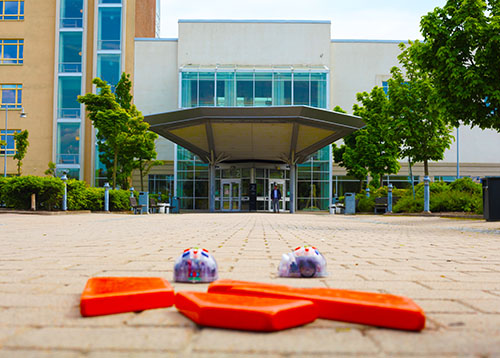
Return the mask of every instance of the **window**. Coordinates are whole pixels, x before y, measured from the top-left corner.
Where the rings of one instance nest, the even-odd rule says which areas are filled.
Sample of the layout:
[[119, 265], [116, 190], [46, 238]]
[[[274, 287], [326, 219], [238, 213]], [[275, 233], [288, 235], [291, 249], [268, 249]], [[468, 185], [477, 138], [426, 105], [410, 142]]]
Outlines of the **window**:
[[76, 123], [58, 123], [57, 157], [57, 164], [79, 164], [80, 128], [80, 123], [78, 122]]
[[121, 71], [121, 54], [97, 54], [97, 76], [108, 83], [111, 87], [113, 92], [115, 88], [120, 79]]
[[0, 20], [24, 20], [24, 0], [6, 0], [2, 1], [0, 0]]
[[61, 13], [60, 24], [61, 28], [83, 28], [83, 0], [61, 0]]
[[383, 81], [382, 84], [382, 88], [386, 95], [388, 95], [388, 91], [389, 87], [388, 88], [388, 83], [387, 81]]
[[59, 72], [64, 73], [73, 72], [78, 73], [82, 72], [82, 32], [75, 32], [60, 32], [59, 68]]
[[14, 40], [0, 39], [0, 64], [23, 64], [23, 54], [24, 40]]
[[2, 84], [0, 87], [0, 104], [2, 108], [17, 109], [22, 109], [22, 84]]
[[80, 118], [80, 104], [77, 99], [77, 96], [81, 94], [81, 77], [61, 76], [63, 77], [59, 77], [58, 94], [58, 118]]
[[99, 18], [98, 41], [98, 50], [121, 50], [121, 14], [122, 10], [121, 7], [101, 7], [99, 10]]
[[20, 131], [21, 130], [7, 130], [7, 134], [5, 130], [0, 130], [0, 140], [5, 141], [6, 141], [7, 145], [5, 146], [1, 146], [0, 149], [0, 153], [1, 155], [5, 155], [5, 150], [7, 151], [7, 155], [15, 155], [16, 153], [16, 144], [14, 138], [14, 134]]

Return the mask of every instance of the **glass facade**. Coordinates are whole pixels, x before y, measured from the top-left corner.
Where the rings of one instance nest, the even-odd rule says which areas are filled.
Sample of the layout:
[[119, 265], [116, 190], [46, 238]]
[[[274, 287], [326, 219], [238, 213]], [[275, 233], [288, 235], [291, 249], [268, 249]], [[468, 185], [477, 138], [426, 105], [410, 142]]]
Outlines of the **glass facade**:
[[181, 75], [181, 107], [186, 108], [205, 106], [216, 106], [239, 107], [304, 105], [322, 108], [326, 108], [327, 92], [327, 71], [301, 71], [288, 69], [288, 71], [278, 69], [268, 70], [239, 70], [224, 70], [182, 70]]
[[[181, 107], [186, 108], [203, 106], [240, 107], [305, 105], [321, 108], [327, 108], [327, 84], [328, 70], [293, 70], [289, 68], [259, 69], [224, 69], [204, 70], [182, 69], [180, 79]], [[331, 146], [326, 146], [311, 156], [307, 162], [297, 166], [297, 210], [325, 210], [329, 209], [330, 187], [330, 156]], [[208, 164], [202, 162], [196, 155], [177, 145], [176, 165], [177, 193], [182, 209], [208, 209], [208, 189], [209, 181]], [[247, 199], [250, 181], [250, 168], [236, 168], [230, 169], [216, 169], [215, 210], [223, 210], [221, 191], [221, 183], [230, 188], [239, 188], [239, 209], [248, 211], [248, 203]], [[267, 167], [259, 168], [256, 163], [257, 210], [269, 210], [270, 206], [268, 193], [273, 182], [278, 182], [286, 187], [285, 196], [289, 197], [290, 188], [289, 169], [271, 169]], [[286, 201], [286, 210], [290, 208], [289, 201]]]
[[0, 64], [23, 64], [24, 40], [0, 39]]
[[302, 164], [298, 165], [297, 176], [297, 210], [327, 210], [329, 205], [329, 196], [330, 198], [329, 187], [330, 174], [329, 167], [330, 154], [329, 152], [331, 147], [327, 146], [312, 155], [308, 161]]
[[[107, 82], [111, 87], [113, 92], [117, 84], [120, 79], [122, 63], [122, 0], [99, 0], [98, 7], [97, 42], [97, 61], [96, 76]], [[96, 144], [95, 171], [95, 186], [101, 186], [108, 181], [106, 168], [99, 158], [99, 151]]]
[[24, 20], [24, 0], [5, 0], [0, 2], [0, 20]]
[[83, 40], [83, 0], [61, 0], [60, 5], [59, 34], [58, 70], [57, 89], [57, 110], [56, 114], [57, 128], [56, 146], [55, 151], [57, 173], [67, 172], [69, 177], [80, 179], [81, 173], [80, 163], [81, 145], [80, 136], [82, 121], [82, 106], [77, 100], [77, 96], [82, 94], [82, 68], [84, 47]]

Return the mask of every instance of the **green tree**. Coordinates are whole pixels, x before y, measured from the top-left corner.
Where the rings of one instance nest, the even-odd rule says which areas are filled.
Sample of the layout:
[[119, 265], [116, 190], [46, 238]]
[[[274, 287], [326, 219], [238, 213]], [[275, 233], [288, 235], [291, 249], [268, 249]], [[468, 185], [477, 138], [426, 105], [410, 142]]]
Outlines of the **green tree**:
[[[343, 144], [337, 147], [336, 143], [332, 145], [333, 155], [334, 162], [345, 168], [349, 176], [352, 176], [361, 181], [361, 188], [363, 188], [363, 183], [366, 178], [368, 174], [367, 168], [360, 162], [353, 158], [357, 153], [355, 149], [356, 147], [356, 138], [359, 132], [357, 131], [343, 138]], [[336, 106], [333, 111], [341, 113], [348, 113], [339, 106]], [[347, 148], [351, 148], [349, 151], [351, 154], [344, 159], [344, 155], [346, 152]]]
[[128, 113], [119, 105], [109, 85], [104, 81], [99, 78], [94, 78], [92, 82], [97, 86], [97, 94], [89, 93], [83, 96], [78, 96], [78, 101], [86, 105], [89, 118], [97, 131], [98, 149], [100, 153], [100, 160], [106, 165], [108, 176], [111, 174], [113, 189], [116, 188], [116, 176], [118, 164], [118, 157], [124, 137], [127, 130], [127, 124], [129, 117]]
[[399, 146], [394, 132], [392, 126], [392, 119], [389, 113], [389, 101], [383, 89], [379, 87], [374, 87], [370, 93], [365, 92], [357, 94], [357, 99], [363, 106], [353, 105], [353, 114], [362, 118], [366, 125], [363, 129], [356, 131], [355, 146], [347, 145], [343, 158], [344, 162], [350, 167], [358, 168], [359, 174], [363, 173], [360, 168], [365, 168], [375, 180], [382, 184], [384, 174], [393, 174], [398, 172], [400, 168], [398, 161], [399, 151]]
[[53, 177], [57, 177], [56, 172], [56, 164], [54, 162], [50, 161], [49, 161], [48, 165], [48, 169], [43, 173], [46, 175], [48, 175]]
[[128, 186], [130, 176], [133, 169], [141, 167], [143, 161], [147, 161], [156, 158], [156, 153], [154, 149], [154, 140], [158, 138], [156, 134], [148, 132], [149, 124], [145, 122], [141, 113], [132, 102], [133, 98], [131, 94], [132, 84], [130, 80], [130, 75], [123, 73], [114, 94], [111, 91], [110, 85], [96, 77], [93, 82], [98, 88], [98, 94], [89, 93], [84, 96], [79, 96], [78, 100], [82, 103], [86, 104], [89, 117], [97, 131], [98, 146], [101, 162], [106, 166], [108, 178], [110, 178], [114, 189], [118, 182], [125, 190]]
[[424, 40], [421, 46], [416, 47], [411, 50], [415, 52], [412, 56], [424, 70], [430, 72], [440, 96], [439, 104], [447, 120], [457, 127], [461, 122], [482, 128], [492, 128], [500, 132], [500, 52], [500, 2], [496, 0], [448, 0], [443, 8], [438, 7], [421, 18], [421, 30]]
[[23, 160], [27, 152], [27, 148], [29, 145], [28, 137], [28, 133], [27, 129], [22, 131], [14, 133], [14, 138], [16, 145], [16, 152], [13, 158], [18, 161], [17, 165], [18, 171], [18, 175], [21, 175], [22, 160]]
[[422, 43], [410, 43], [410, 47], [400, 44], [402, 52], [398, 57], [400, 63], [404, 69], [405, 75], [397, 66], [391, 69], [392, 78], [388, 80], [389, 110], [393, 119], [391, 125], [398, 141], [400, 142], [400, 158], [409, 158], [410, 168], [412, 163], [423, 162], [424, 166], [424, 175], [429, 176], [428, 162], [442, 160], [446, 149], [450, 147], [453, 136], [451, 134], [452, 127], [447, 124], [439, 105], [439, 96], [428, 73], [420, 69], [411, 56], [415, 51], [414, 47], [422, 46]]

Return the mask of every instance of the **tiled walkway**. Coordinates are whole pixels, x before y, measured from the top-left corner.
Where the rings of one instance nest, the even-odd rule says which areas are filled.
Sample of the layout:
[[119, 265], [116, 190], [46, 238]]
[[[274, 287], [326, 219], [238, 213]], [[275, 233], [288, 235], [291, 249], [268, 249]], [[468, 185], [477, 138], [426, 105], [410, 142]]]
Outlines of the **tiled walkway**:
[[[500, 224], [481, 221], [414, 217], [354, 216], [299, 214], [240, 214], [123, 215], [92, 214], [51, 216], [0, 214], [0, 357], [107, 357], [111, 358], [134, 357], [330, 357], [334, 356], [385, 357], [500, 357]], [[409, 296], [426, 311], [428, 327], [419, 334], [323, 320], [318, 320], [309, 325], [276, 333], [254, 333], [199, 327], [172, 308], [83, 319], [79, 313], [79, 297], [88, 278], [95, 276], [160, 276], [172, 280], [173, 261], [186, 247], [201, 246], [211, 251], [219, 263], [219, 277], [224, 278], [281, 283], [297, 286], [316, 286], [391, 293]], [[281, 255], [302, 244], [317, 246], [327, 259], [329, 276], [323, 279], [277, 279], [276, 271]], [[206, 290], [206, 285], [173, 284], [176, 290]]]

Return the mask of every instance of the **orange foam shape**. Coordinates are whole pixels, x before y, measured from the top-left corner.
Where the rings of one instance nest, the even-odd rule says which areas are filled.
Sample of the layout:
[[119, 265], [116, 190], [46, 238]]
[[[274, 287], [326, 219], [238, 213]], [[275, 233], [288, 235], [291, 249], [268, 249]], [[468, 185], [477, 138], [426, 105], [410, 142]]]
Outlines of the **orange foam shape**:
[[99, 277], [89, 279], [81, 296], [80, 307], [81, 316], [94, 316], [145, 310], [172, 306], [174, 303], [174, 290], [168, 282], [162, 278], [156, 277]]
[[404, 330], [419, 331], [425, 327], [425, 315], [422, 309], [409, 298], [395, 295], [334, 289], [324, 288], [295, 288], [289, 286], [230, 280], [218, 280], [209, 285], [208, 292], [215, 293], [224, 293], [251, 296], [309, 300], [315, 303], [318, 308], [318, 314], [319, 318]]
[[177, 292], [175, 298], [175, 305], [179, 311], [199, 325], [232, 329], [256, 331], [277, 331], [309, 323], [318, 318], [317, 309], [311, 301], [294, 299], [264, 298], [260, 297], [196, 292]]

